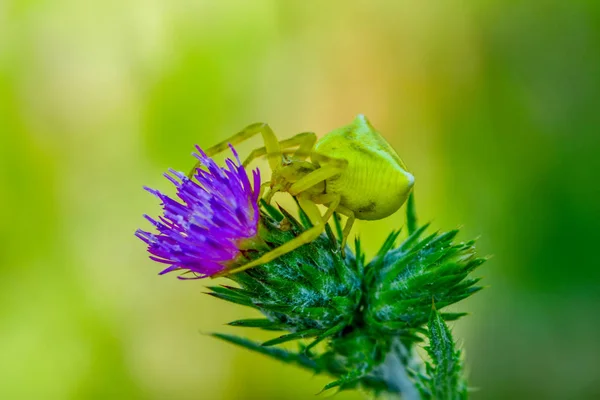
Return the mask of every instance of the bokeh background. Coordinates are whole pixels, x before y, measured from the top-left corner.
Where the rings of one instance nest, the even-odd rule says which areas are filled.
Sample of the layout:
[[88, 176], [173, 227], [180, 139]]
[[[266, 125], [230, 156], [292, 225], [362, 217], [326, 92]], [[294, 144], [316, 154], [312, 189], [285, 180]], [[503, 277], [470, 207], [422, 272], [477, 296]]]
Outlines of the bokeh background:
[[[42, 0], [0, 1], [0, 399], [312, 399], [329, 378], [317, 377], [201, 335], [210, 330], [258, 336], [222, 325], [252, 313], [205, 295], [202, 281], [180, 282], [174, 275], [158, 277], [160, 266], [147, 259], [144, 245], [132, 235], [137, 226], [149, 228], [140, 214], [160, 211], [156, 200], [141, 189], [143, 184], [169, 191], [170, 185], [160, 176], [167, 167], [189, 170], [193, 145], [209, 146], [255, 121], [268, 121], [282, 138], [307, 129], [322, 135], [363, 112], [396, 148], [417, 178], [416, 195], [420, 219], [442, 230], [462, 226], [464, 240], [481, 234], [479, 250], [495, 257], [481, 269], [489, 288], [456, 307], [473, 314], [452, 326], [466, 351], [474, 399], [600, 399], [600, 265], [598, 258], [600, 143], [600, 4], [596, 1], [335, 1]], [[389, 230], [404, 224], [400, 213], [382, 221], [356, 224], [372, 255]], [[336, 399], [361, 399], [361, 394], [342, 393]], [[239, 148], [244, 153], [261, 143], [258, 139]]]

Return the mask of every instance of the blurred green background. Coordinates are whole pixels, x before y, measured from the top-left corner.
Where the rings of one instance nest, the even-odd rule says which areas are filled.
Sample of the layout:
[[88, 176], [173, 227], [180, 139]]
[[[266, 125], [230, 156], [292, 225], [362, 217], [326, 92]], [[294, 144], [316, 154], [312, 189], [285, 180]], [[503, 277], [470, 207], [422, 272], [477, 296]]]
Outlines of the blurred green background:
[[[598, 260], [600, 137], [600, 4], [596, 1], [441, 1], [419, 2], [365, 1], [246, 1], [114, 0], [89, 2], [76, 0], [18, 1], [0, 2], [0, 399], [311, 399], [329, 379], [308, 374], [201, 335], [201, 331], [237, 332], [257, 338], [256, 333], [223, 326], [228, 321], [249, 316], [251, 312], [204, 295], [203, 281], [179, 282], [174, 275], [157, 276], [161, 266], [148, 260], [144, 245], [132, 235], [136, 227], [150, 228], [140, 214], [159, 212], [158, 204], [141, 186], [172, 189], [161, 173], [169, 167], [187, 171], [194, 161], [189, 155], [195, 143], [207, 147], [254, 121], [268, 121], [282, 138], [307, 129], [322, 135], [364, 112], [398, 151], [415, 176], [419, 217], [443, 230], [463, 225], [463, 240], [480, 234], [479, 251], [496, 256], [479, 271], [491, 287], [454, 308], [473, 313], [452, 328], [465, 347], [475, 399], [600, 399], [600, 264]], [[400, 213], [382, 221], [356, 224], [372, 255], [389, 230], [404, 224]], [[360, 393], [342, 393], [336, 399], [361, 399]], [[240, 148], [243, 154], [260, 143], [259, 139]]]

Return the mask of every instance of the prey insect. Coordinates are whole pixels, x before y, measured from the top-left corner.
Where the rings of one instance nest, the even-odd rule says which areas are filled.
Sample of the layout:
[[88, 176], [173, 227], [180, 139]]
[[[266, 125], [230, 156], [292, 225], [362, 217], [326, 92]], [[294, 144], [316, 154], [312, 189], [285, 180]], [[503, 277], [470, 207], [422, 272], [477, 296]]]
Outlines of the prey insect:
[[[406, 200], [414, 184], [414, 178], [398, 155], [363, 115], [358, 115], [351, 124], [330, 132], [319, 140], [314, 132], [303, 132], [280, 142], [268, 124], [260, 123], [253, 124], [226, 140], [207, 150], [206, 154], [210, 157], [227, 149], [229, 144], [236, 145], [258, 134], [262, 135], [265, 146], [252, 151], [242, 164], [246, 166], [256, 158], [266, 156], [272, 172], [271, 180], [261, 186], [261, 192], [268, 187], [264, 199], [269, 203], [276, 192], [286, 192], [294, 196], [313, 225], [295, 238], [248, 263], [223, 273], [231, 274], [269, 262], [305, 244], [313, 241], [323, 232], [334, 211], [348, 218], [343, 230], [342, 252], [355, 220], [377, 220], [387, 217], [399, 209]], [[326, 205], [327, 209], [323, 215], [316, 204]], [[201, 165], [197, 164], [191, 172], [190, 177]]]

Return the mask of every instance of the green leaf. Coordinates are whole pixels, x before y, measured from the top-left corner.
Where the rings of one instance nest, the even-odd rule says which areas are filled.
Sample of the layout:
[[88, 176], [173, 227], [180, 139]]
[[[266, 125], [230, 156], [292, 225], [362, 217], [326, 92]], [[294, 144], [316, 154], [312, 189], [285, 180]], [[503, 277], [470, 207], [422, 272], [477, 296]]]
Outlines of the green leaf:
[[263, 207], [270, 217], [271, 216], [275, 221], [280, 222], [284, 219], [284, 215], [277, 210], [278, 209], [269, 204], [263, 199], [260, 199], [260, 206]]
[[[297, 353], [274, 347], [265, 347], [260, 344], [245, 338], [232, 335], [216, 333], [212, 333], [211, 336], [224, 341], [267, 356], [285, 363], [295, 365], [311, 371], [317, 374], [322, 373], [326, 373], [333, 376], [337, 379], [345, 375], [339, 365], [327, 358], [322, 357], [312, 358], [307, 355], [305, 349]], [[379, 393], [384, 392], [387, 386], [385, 381], [382, 381], [381, 377], [367, 375], [362, 378], [360, 382], [362, 386], [373, 391], [373, 393]], [[347, 377], [337, 384], [345, 383], [344, 389], [354, 387], [349, 381]]]
[[304, 351], [307, 353], [320, 342], [329, 337], [334, 335], [342, 330], [346, 325], [341, 323], [331, 328], [320, 334], [306, 347]]
[[232, 296], [238, 297], [244, 299], [250, 299], [252, 293], [246, 290], [240, 288], [227, 285], [222, 285], [220, 286], [212, 286], [206, 287], [211, 290], [211, 291]]
[[336, 212], [334, 212], [333, 216], [334, 224], [337, 236], [340, 239], [340, 241], [343, 236], [343, 229], [341, 223], [341, 219], [338, 213]]
[[325, 232], [330, 241], [332, 250], [337, 248], [337, 243], [338, 243], [337, 239], [334, 234], [329, 224], [326, 224], [325, 227]]
[[308, 216], [305, 212], [300, 206], [297, 199], [294, 196], [294, 200], [295, 200], [298, 207], [298, 212], [300, 220], [304, 228], [304, 229], [308, 229], [312, 227], [313, 225]]
[[294, 216], [293, 216], [286, 210], [283, 207], [279, 206], [279, 210], [284, 216], [286, 220], [288, 220], [297, 233], [302, 232], [304, 229]]
[[441, 313], [442, 318], [446, 321], [453, 321], [457, 320], [462, 317], [467, 315], [470, 313], [463, 312], [460, 312], [456, 313]]
[[401, 232], [400, 228], [399, 230], [391, 232], [386, 239], [380, 249], [377, 253], [378, 256], [382, 257], [386, 255], [394, 246], [397, 239]]
[[243, 327], [251, 327], [272, 330], [277, 328], [281, 329], [281, 324], [277, 323], [265, 318], [257, 318], [255, 319], [243, 319], [230, 322], [228, 325], [232, 326]]
[[235, 292], [225, 289], [227, 288], [215, 287], [208, 288], [214, 291], [211, 293], [206, 293], [209, 295], [221, 299], [234, 303], [242, 305], [256, 308], [255, 304], [247, 297], [241, 296]]
[[316, 336], [323, 332], [322, 329], [310, 329], [302, 331], [288, 334], [283, 335], [265, 342], [261, 345], [266, 347], [275, 345], [283, 343], [294, 340], [312, 337]]
[[451, 333], [442, 316], [434, 307], [431, 312], [428, 327], [428, 331], [429, 345], [426, 349], [431, 359], [428, 370], [431, 378], [429, 382], [431, 392], [434, 399], [445, 400], [464, 399], [467, 395], [466, 388], [462, 374], [462, 368], [460, 356], [460, 352], [455, 349], [455, 345]]
[[354, 370], [343, 376], [338, 380], [332, 382], [324, 386], [321, 392], [326, 391], [335, 387], [340, 387], [340, 390], [345, 390], [345, 389], [353, 387], [353, 384], [359, 380], [366, 375], [366, 371], [360, 370]]
[[265, 347], [258, 343], [247, 339], [232, 335], [216, 333], [209, 334], [210, 335], [221, 340], [240, 346], [245, 348], [271, 357], [286, 363], [292, 363], [315, 372], [318, 373], [322, 371], [317, 362], [303, 354], [290, 352], [276, 347]]
[[425, 224], [420, 227], [410, 234], [410, 235], [402, 244], [399, 248], [399, 250], [404, 251], [405, 251], [409, 248], [416, 242], [417, 242], [420, 237], [423, 233], [429, 226], [429, 224]]

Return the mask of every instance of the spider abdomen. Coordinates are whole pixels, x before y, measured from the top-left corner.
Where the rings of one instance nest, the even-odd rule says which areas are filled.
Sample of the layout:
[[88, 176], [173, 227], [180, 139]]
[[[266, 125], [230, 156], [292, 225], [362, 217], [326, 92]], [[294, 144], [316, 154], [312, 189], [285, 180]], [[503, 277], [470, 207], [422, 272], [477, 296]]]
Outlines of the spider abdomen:
[[384, 218], [397, 211], [406, 200], [414, 182], [412, 175], [396, 165], [388, 163], [371, 163], [367, 162], [351, 163], [342, 174], [326, 182], [326, 193], [336, 193], [341, 195], [341, 205], [353, 211], [357, 219], [366, 220], [375, 220]]
[[347, 164], [346, 168], [338, 175], [326, 180], [326, 192], [341, 195], [341, 205], [353, 211], [356, 218], [364, 220], [374, 220], [384, 218], [397, 211], [406, 200], [414, 184], [414, 177], [406, 169], [405, 165], [395, 151], [383, 137], [375, 130], [364, 116], [360, 115], [349, 125], [332, 131], [319, 140], [315, 147], [316, 152], [332, 159], [345, 160]]

